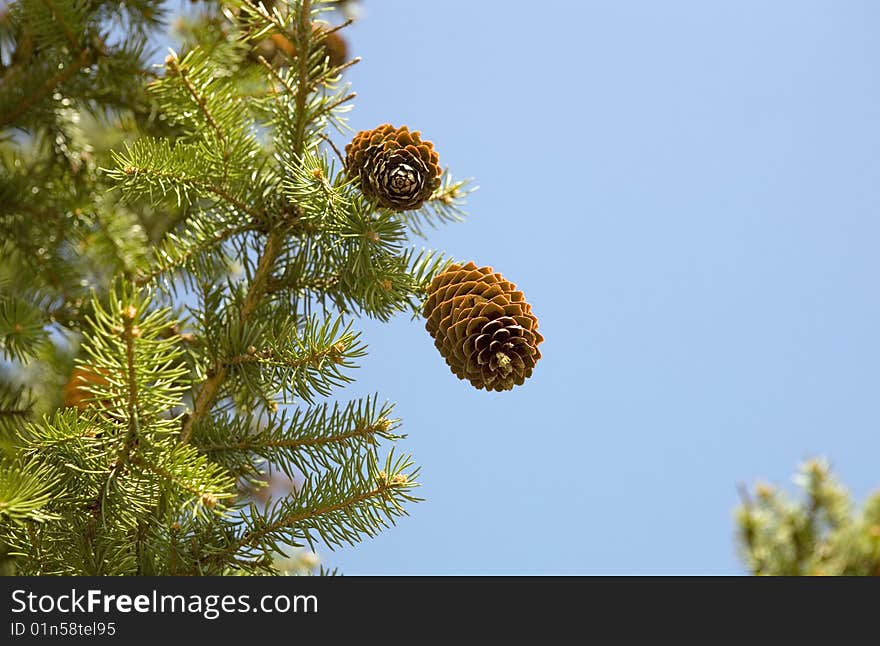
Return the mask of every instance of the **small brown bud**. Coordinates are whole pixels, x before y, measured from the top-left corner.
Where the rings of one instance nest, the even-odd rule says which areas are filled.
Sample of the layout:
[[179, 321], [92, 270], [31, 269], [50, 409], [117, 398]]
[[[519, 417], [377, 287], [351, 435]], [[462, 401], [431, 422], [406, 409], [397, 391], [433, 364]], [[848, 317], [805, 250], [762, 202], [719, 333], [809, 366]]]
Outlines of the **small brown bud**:
[[249, 345], [246, 350], [249, 355], [254, 355], [257, 353], [257, 349], [254, 345]]
[[346, 348], [345, 344], [341, 341], [334, 343], [329, 352], [329, 356], [332, 361], [337, 364], [343, 363], [344, 361], [343, 353], [345, 352]]
[[210, 493], [204, 493], [201, 497], [202, 503], [207, 507], [212, 508], [216, 506], [218, 502], [217, 498], [214, 494]]

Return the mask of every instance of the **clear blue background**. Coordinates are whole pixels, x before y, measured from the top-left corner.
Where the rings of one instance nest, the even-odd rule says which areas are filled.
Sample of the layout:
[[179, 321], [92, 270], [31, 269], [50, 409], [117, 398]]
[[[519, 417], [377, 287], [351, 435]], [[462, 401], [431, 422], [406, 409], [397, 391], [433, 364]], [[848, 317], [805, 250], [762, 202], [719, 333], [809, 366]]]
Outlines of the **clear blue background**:
[[395, 401], [409, 436], [402, 444], [423, 467], [422, 502], [397, 527], [351, 549], [319, 552], [324, 562], [349, 574], [742, 573], [734, 542], [735, 484], [762, 478], [789, 488], [794, 470], [804, 458], [824, 454], [859, 500], [880, 484], [878, 411], [880, 231], [880, 38], [880, 3], [851, 1], [665, 1], [543, 2], [365, 0], [362, 19], [347, 32], [353, 53], [365, 59], [348, 74], [359, 95], [350, 122], [355, 131], [388, 122], [422, 130], [457, 176], [474, 176], [481, 188], [469, 201], [470, 220], [433, 232], [426, 244], [464, 260], [491, 265], [521, 287], [540, 319], [543, 358], [528, 384], [509, 393], [478, 392], [449, 372], [419, 320], [362, 325], [370, 349], [351, 394], [373, 392]]

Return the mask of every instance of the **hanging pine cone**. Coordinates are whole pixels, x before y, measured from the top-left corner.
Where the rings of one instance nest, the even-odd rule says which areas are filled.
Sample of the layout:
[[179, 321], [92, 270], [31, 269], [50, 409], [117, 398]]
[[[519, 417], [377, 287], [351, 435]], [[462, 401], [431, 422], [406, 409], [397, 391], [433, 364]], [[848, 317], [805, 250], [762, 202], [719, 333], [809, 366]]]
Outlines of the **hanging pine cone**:
[[499, 391], [512, 389], [514, 385], [521, 385], [531, 374], [536, 363], [541, 356], [538, 346], [544, 339], [537, 329], [538, 323], [523, 295], [515, 286], [489, 267], [478, 268], [472, 261], [463, 266], [454, 264], [433, 279], [428, 289], [428, 297], [423, 308], [423, 315], [427, 319], [426, 328], [435, 340], [435, 344], [451, 369], [461, 379], [468, 380], [475, 388]]
[[358, 132], [345, 149], [346, 153], [345, 167], [349, 176], [358, 180], [362, 193], [369, 199], [377, 202], [383, 207], [398, 211], [417, 209], [427, 200], [440, 185], [442, 171], [438, 163], [439, 157], [430, 141], [422, 141], [418, 131], [410, 132], [406, 125], [396, 129], [388, 123], [371, 130]]

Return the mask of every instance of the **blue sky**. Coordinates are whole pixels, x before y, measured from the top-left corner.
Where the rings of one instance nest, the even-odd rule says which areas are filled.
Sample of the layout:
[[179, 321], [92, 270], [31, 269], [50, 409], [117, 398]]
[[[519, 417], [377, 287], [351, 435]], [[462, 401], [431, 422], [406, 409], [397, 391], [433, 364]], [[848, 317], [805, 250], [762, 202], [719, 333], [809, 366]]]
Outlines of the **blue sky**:
[[421, 130], [456, 176], [474, 176], [481, 189], [469, 200], [469, 221], [432, 232], [426, 245], [498, 270], [523, 290], [540, 320], [543, 357], [526, 385], [506, 394], [477, 391], [451, 375], [421, 323], [403, 316], [389, 324], [362, 324], [370, 351], [348, 396], [376, 391], [395, 402], [409, 436], [402, 444], [423, 468], [422, 502], [397, 527], [353, 548], [320, 553], [324, 562], [349, 574], [738, 574], [732, 511], [737, 502], [736, 483], [764, 479], [786, 487], [802, 459], [823, 454], [860, 500], [880, 483], [877, 391], [880, 368], [880, 253], [880, 85], [879, 4], [855, 1], [627, 2], [507, 2], [366, 0], [362, 19], [347, 32], [353, 53], [365, 59], [348, 74], [359, 96], [349, 122], [356, 131], [388, 122]]

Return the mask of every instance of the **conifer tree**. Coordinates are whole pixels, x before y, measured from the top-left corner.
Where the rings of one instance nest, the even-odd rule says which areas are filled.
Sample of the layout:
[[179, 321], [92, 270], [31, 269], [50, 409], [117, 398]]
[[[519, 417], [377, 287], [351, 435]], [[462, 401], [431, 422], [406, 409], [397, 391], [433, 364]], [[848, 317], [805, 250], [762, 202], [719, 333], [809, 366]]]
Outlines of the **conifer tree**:
[[[345, 70], [359, 59], [345, 59], [340, 3], [315, 1], [206, 3], [198, 15], [180, 24], [186, 43], [157, 70], [146, 65], [148, 37], [167, 18], [159, 1], [19, 0], [10, 4], [0, 20], [0, 349], [4, 363], [0, 383], [0, 541], [5, 571], [23, 574], [269, 574], [311, 568], [309, 563], [278, 563], [294, 548], [354, 544], [394, 524], [416, 499], [418, 466], [394, 446], [402, 436], [391, 405], [377, 395], [347, 402], [342, 392], [365, 350], [355, 327], [360, 316], [385, 320], [404, 311], [419, 317], [430, 283], [451, 264], [443, 255], [414, 246], [431, 226], [459, 219], [469, 185], [440, 170], [438, 152], [416, 132], [388, 125], [360, 134], [358, 155], [345, 157], [332, 140], [334, 131], [351, 138], [344, 121], [354, 95], [344, 80]], [[528, 307], [507, 282], [504, 294], [482, 289], [464, 305], [450, 296], [446, 316], [491, 332], [474, 338], [474, 356], [488, 381], [508, 375], [510, 362], [535, 355], [540, 336], [512, 316]], [[296, 484], [287, 495], [267, 495], [267, 482], [279, 473]]]
[[803, 464], [795, 480], [805, 495], [801, 501], [793, 501], [782, 491], [766, 483], [758, 483], [751, 492], [744, 489], [741, 493], [743, 501], [736, 513], [738, 542], [743, 560], [751, 574], [793, 576], [814, 575], [880, 576], [880, 491], [871, 495], [860, 510], [855, 508], [848, 493], [831, 474], [827, 461], [812, 460]]

